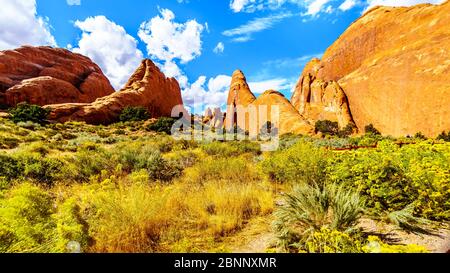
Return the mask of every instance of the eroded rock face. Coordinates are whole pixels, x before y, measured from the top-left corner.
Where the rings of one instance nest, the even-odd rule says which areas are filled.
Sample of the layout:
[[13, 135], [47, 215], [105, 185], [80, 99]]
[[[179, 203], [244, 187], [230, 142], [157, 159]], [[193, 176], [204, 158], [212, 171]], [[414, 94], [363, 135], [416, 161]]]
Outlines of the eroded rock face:
[[336, 81], [325, 81], [317, 77], [317, 74], [321, 67], [320, 59], [315, 58], [307, 64], [297, 84], [291, 101], [293, 105], [299, 112], [301, 114], [312, 123], [319, 120], [329, 120], [338, 122], [339, 126], [343, 128], [350, 124], [354, 125], [346, 95], [340, 86]]
[[239, 69], [233, 73], [232, 81], [229, 93], [225, 127], [229, 130], [236, 126], [250, 133], [251, 136], [256, 136], [268, 121], [275, 127], [281, 135], [289, 133], [302, 134], [314, 134], [314, 127], [300, 114], [282, 94], [276, 91], [272, 90], [267, 91], [257, 98], [252, 93], [246, 81], [244, 74]]
[[98, 98], [112, 94], [114, 90], [109, 81], [104, 75], [100, 68], [88, 58], [79, 54], [76, 54], [64, 49], [47, 47], [34, 47], [26, 46], [14, 50], [0, 51], [0, 104], [9, 107], [14, 106], [20, 102], [26, 102], [39, 105], [43, 105], [60, 103], [77, 102], [85, 103], [94, 101]]
[[225, 115], [222, 112], [220, 108], [214, 108], [214, 110], [211, 110], [211, 108], [207, 108], [203, 117], [203, 123], [208, 125], [211, 127], [219, 128], [223, 128], [224, 123], [224, 119]]
[[[419, 131], [433, 138], [444, 130], [450, 130], [450, 46], [450, 1], [439, 5], [424, 4], [411, 7], [377, 7], [369, 11], [349, 27], [345, 32], [325, 53], [321, 61], [315, 60], [307, 67], [301, 77], [292, 101], [297, 110], [313, 119], [334, 119], [325, 108], [332, 97], [336, 98], [334, 110], [338, 110], [334, 120], [345, 119], [348, 114], [361, 131], [367, 124], [372, 124], [384, 134], [395, 136], [413, 135]], [[324, 94], [322, 101], [325, 105], [317, 107], [315, 93]], [[333, 90], [325, 90], [331, 84]], [[344, 106], [348, 99], [348, 107]]]
[[151, 60], [145, 59], [140, 66], [131, 77], [123, 89], [108, 96], [98, 99], [91, 103], [74, 103], [54, 105], [47, 106], [52, 109], [50, 119], [61, 122], [72, 121], [83, 121], [90, 124], [110, 124], [116, 122], [122, 110], [128, 106], [135, 107], [141, 106], [147, 108], [151, 118], [167, 117], [171, 117], [174, 107], [178, 106], [179, 112], [183, 112], [186, 117], [189, 116], [183, 106], [183, 102], [179, 85], [175, 79], [171, 78], [167, 78]]

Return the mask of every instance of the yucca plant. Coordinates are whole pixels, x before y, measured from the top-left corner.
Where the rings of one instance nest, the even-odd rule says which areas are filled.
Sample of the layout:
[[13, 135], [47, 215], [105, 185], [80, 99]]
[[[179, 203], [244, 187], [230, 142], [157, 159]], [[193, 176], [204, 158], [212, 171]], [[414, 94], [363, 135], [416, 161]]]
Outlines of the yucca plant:
[[296, 187], [291, 194], [285, 194], [282, 205], [276, 210], [275, 215], [277, 220], [274, 223], [274, 228], [278, 234], [279, 246], [286, 249], [301, 248], [309, 241], [314, 233], [324, 228], [350, 233], [354, 228], [364, 209], [365, 202], [356, 191], [340, 186], [326, 184], [322, 187], [315, 185], [304, 185]]
[[425, 219], [414, 216], [415, 204], [413, 203], [406, 207], [402, 210], [389, 213], [387, 216], [388, 221], [402, 229], [408, 232], [422, 234], [430, 234], [430, 230], [425, 227], [430, 225], [430, 221]]

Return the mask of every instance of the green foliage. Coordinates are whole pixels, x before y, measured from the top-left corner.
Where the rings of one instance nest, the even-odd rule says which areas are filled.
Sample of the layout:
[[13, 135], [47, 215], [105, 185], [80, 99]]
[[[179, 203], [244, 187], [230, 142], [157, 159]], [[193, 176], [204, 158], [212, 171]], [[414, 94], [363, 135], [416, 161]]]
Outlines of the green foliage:
[[421, 132], [419, 132], [415, 134], [414, 138], [422, 140], [426, 140], [428, 138]]
[[381, 135], [381, 133], [375, 128], [373, 124], [372, 124], [365, 126], [365, 133], [371, 135]]
[[338, 132], [338, 136], [342, 138], [345, 138], [350, 136], [355, 133], [355, 132], [357, 129], [356, 125], [352, 123], [348, 123], [343, 129]]
[[337, 122], [333, 122], [329, 120], [320, 120], [315, 123], [315, 127], [316, 133], [319, 133], [320, 132], [324, 134], [333, 135], [337, 135], [339, 131], [339, 126]]
[[327, 171], [330, 178], [339, 184], [351, 185], [361, 190], [362, 194], [368, 197], [368, 207], [376, 214], [387, 212], [401, 211], [411, 203], [415, 204], [415, 216], [436, 220], [443, 219], [450, 219], [450, 172], [450, 146], [446, 145], [433, 144], [428, 141], [407, 145], [400, 147], [391, 141], [385, 140], [380, 142], [377, 149], [362, 149], [336, 154]]
[[149, 114], [146, 108], [142, 107], [132, 107], [128, 106], [122, 111], [119, 117], [120, 122], [125, 122], [142, 121], [146, 120], [149, 118]]
[[356, 233], [355, 235], [335, 230], [331, 230], [328, 228], [324, 227], [319, 231], [315, 231], [308, 242], [304, 245], [302, 250], [311, 253], [363, 253], [363, 241]]
[[30, 121], [34, 123], [43, 124], [47, 123], [47, 116], [49, 115], [50, 111], [49, 109], [46, 109], [36, 105], [32, 105], [25, 103], [21, 103], [16, 106], [17, 107], [12, 108], [9, 112], [12, 121], [16, 123], [22, 122], [26, 122]]
[[315, 184], [319, 184], [326, 180], [326, 169], [328, 157], [331, 156], [328, 151], [322, 148], [318, 148], [306, 141], [300, 141], [291, 147], [285, 150], [275, 152], [265, 159], [261, 164], [263, 172], [267, 174], [271, 181], [281, 183], [304, 181], [306, 183], [311, 185]]
[[430, 232], [424, 227], [430, 225], [430, 222], [424, 219], [420, 218], [414, 216], [415, 204], [410, 204], [402, 210], [389, 213], [387, 217], [390, 222], [399, 227], [409, 232], [418, 233], [422, 233], [426, 234]]
[[379, 238], [375, 236], [369, 236], [368, 239], [368, 244], [362, 248], [365, 253], [428, 253], [428, 250], [424, 247], [412, 244], [410, 245], [390, 245], [385, 243]]
[[0, 199], [0, 252], [50, 252], [54, 250], [55, 233], [54, 232], [55, 224], [50, 217], [54, 211], [51, 195], [39, 188], [30, 184], [24, 184], [7, 192], [6, 199]]
[[147, 128], [148, 130], [161, 133], [165, 133], [169, 135], [171, 134], [171, 131], [173, 126], [176, 121], [176, 119], [164, 117], [161, 117], [163, 118], [159, 118], [155, 123], [150, 124]]
[[324, 228], [345, 232], [351, 232], [356, 224], [364, 209], [364, 202], [357, 192], [347, 189], [342, 186], [338, 186], [325, 184], [323, 188], [315, 185], [309, 185], [297, 186], [291, 194], [285, 194], [283, 204], [275, 212], [276, 221], [273, 223], [278, 236], [280, 246], [287, 249], [294, 247], [298, 249], [303, 249], [307, 243], [313, 238], [315, 232], [319, 232]]
[[4, 154], [0, 154], [0, 177], [2, 177], [8, 181], [10, 181], [17, 178], [21, 175], [22, 171], [22, 167], [17, 159], [16, 159], [11, 156]]
[[450, 142], [450, 130], [447, 134], [444, 130], [437, 138], [437, 140], [443, 140], [447, 142]]
[[228, 157], [232, 157], [241, 155], [246, 153], [250, 153], [256, 155], [261, 153], [259, 144], [249, 141], [233, 141], [231, 142], [213, 142], [201, 145], [202, 149], [209, 155], [213, 156]]

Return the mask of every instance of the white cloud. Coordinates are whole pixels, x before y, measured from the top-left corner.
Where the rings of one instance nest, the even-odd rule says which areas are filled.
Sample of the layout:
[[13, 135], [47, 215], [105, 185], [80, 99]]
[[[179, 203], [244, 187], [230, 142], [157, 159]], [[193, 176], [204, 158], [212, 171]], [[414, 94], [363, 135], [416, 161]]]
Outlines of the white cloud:
[[146, 43], [148, 54], [157, 59], [165, 61], [170, 61], [174, 59], [179, 59], [182, 63], [186, 63], [201, 55], [202, 43], [201, 38], [201, 34], [206, 27], [195, 20], [191, 20], [184, 23], [178, 23], [174, 22], [175, 16], [173, 12], [167, 9], [160, 10], [161, 16], [157, 16], [148, 21], [141, 24], [138, 34], [142, 41]]
[[197, 110], [201, 111], [207, 107], [221, 107], [225, 106], [227, 101], [229, 88], [231, 81], [231, 77], [226, 75], [219, 75], [214, 78], [210, 78], [207, 84], [206, 76], [201, 76], [191, 85], [182, 92], [184, 103], [191, 107], [191, 110], [193, 106]]
[[367, 0], [368, 5], [366, 9], [367, 10], [375, 6], [410, 6], [424, 3], [439, 4], [444, 2], [448, 0]]
[[231, 0], [230, 7], [233, 12], [244, 12], [251, 13], [260, 10], [264, 10], [269, 9], [273, 10], [278, 9], [282, 7], [286, 4], [292, 4], [297, 6], [306, 10], [305, 15], [309, 15], [314, 16], [321, 12], [327, 11], [325, 5], [334, 0]]
[[224, 52], [225, 47], [223, 43], [224, 42], [219, 42], [216, 46], [213, 51], [214, 53], [219, 54]]
[[75, 5], [79, 5], [77, 6], [81, 5], [81, 0], [67, 0], [67, 4], [71, 6]]
[[138, 66], [143, 58], [143, 54], [137, 47], [137, 40], [128, 34], [123, 27], [109, 20], [104, 16], [97, 16], [95, 17], [90, 17], [83, 21], [76, 21], [74, 25], [83, 31], [82, 36], [78, 43], [78, 45], [73, 51], [87, 56], [100, 66], [115, 88], [120, 90]]
[[23, 45], [31, 45], [35, 46], [42, 45], [47, 45], [56, 46], [56, 42], [50, 31], [50, 27], [47, 19], [37, 15], [36, 2], [35, 0], [22, 0], [10, 1], [2, 1], [0, 11], [0, 50], [11, 49], [19, 47]]
[[232, 37], [236, 37], [231, 41], [240, 42], [245, 42], [251, 40], [251, 35], [255, 33], [263, 31], [272, 27], [277, 23], [286, 18], [294, 16], [289, 12], [286, 13], [268, 16], [269, 17], [264, 17], [256, 18], [242, 25], [232, 29], [226, 30], [221, 33], [225, 36]]
[[346, 11], [351, 9], [357, 4], [356, 0], [345, 0], [338, 8], [342, 11]]
[[250, 82], [248, 83], [250, 88], [252, 92], [256, 94], [260, 94], [268, 90], [274, 90], [278, 91], [289, 90], [292, 88], [292, 83], [287, 80], [288, 79], [280, 78], [277, 78], [273, 79], [255, 82]]

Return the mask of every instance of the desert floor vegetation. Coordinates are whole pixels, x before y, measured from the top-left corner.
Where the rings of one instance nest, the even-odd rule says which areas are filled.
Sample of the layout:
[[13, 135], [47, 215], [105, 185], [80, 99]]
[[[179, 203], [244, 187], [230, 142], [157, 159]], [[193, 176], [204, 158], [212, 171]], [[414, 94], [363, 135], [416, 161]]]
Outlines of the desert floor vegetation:
[[[94, 126], [81, 123], [49, 124], [19, 120], [0, 119], [0, 252], [68, 252], [75, 243], [82, 252], [232, 252], [244, 249], [260, 252], [434, 252], [440, 247], [408, 241], [395, 240], [389, 236], [395, 230], [428, 238], [435, 238], [448, 231], [450, 216], [450, 145], [445, 138], [427, 139], [420, 134], [410, 138], [395, 139], [372, 133], [359, 136], [326, 135], [321, 138], [287, 135], [282, 137], [279, 151], [261, 152], [260, 143], [247, 141], [219, 142], [199, 142], [174, 139], [165, 133], [167, 120], [154, 121], [153, 125], [135, 118], [123, 118], [122, 122], [107, 126]], [[258, 248], [247, 248], [242, 244], [253, 238]], [[367, 228], [367, 221], [391, 230]], [[141, 116], [142, 112], [130, 110], [128, 114]]]

